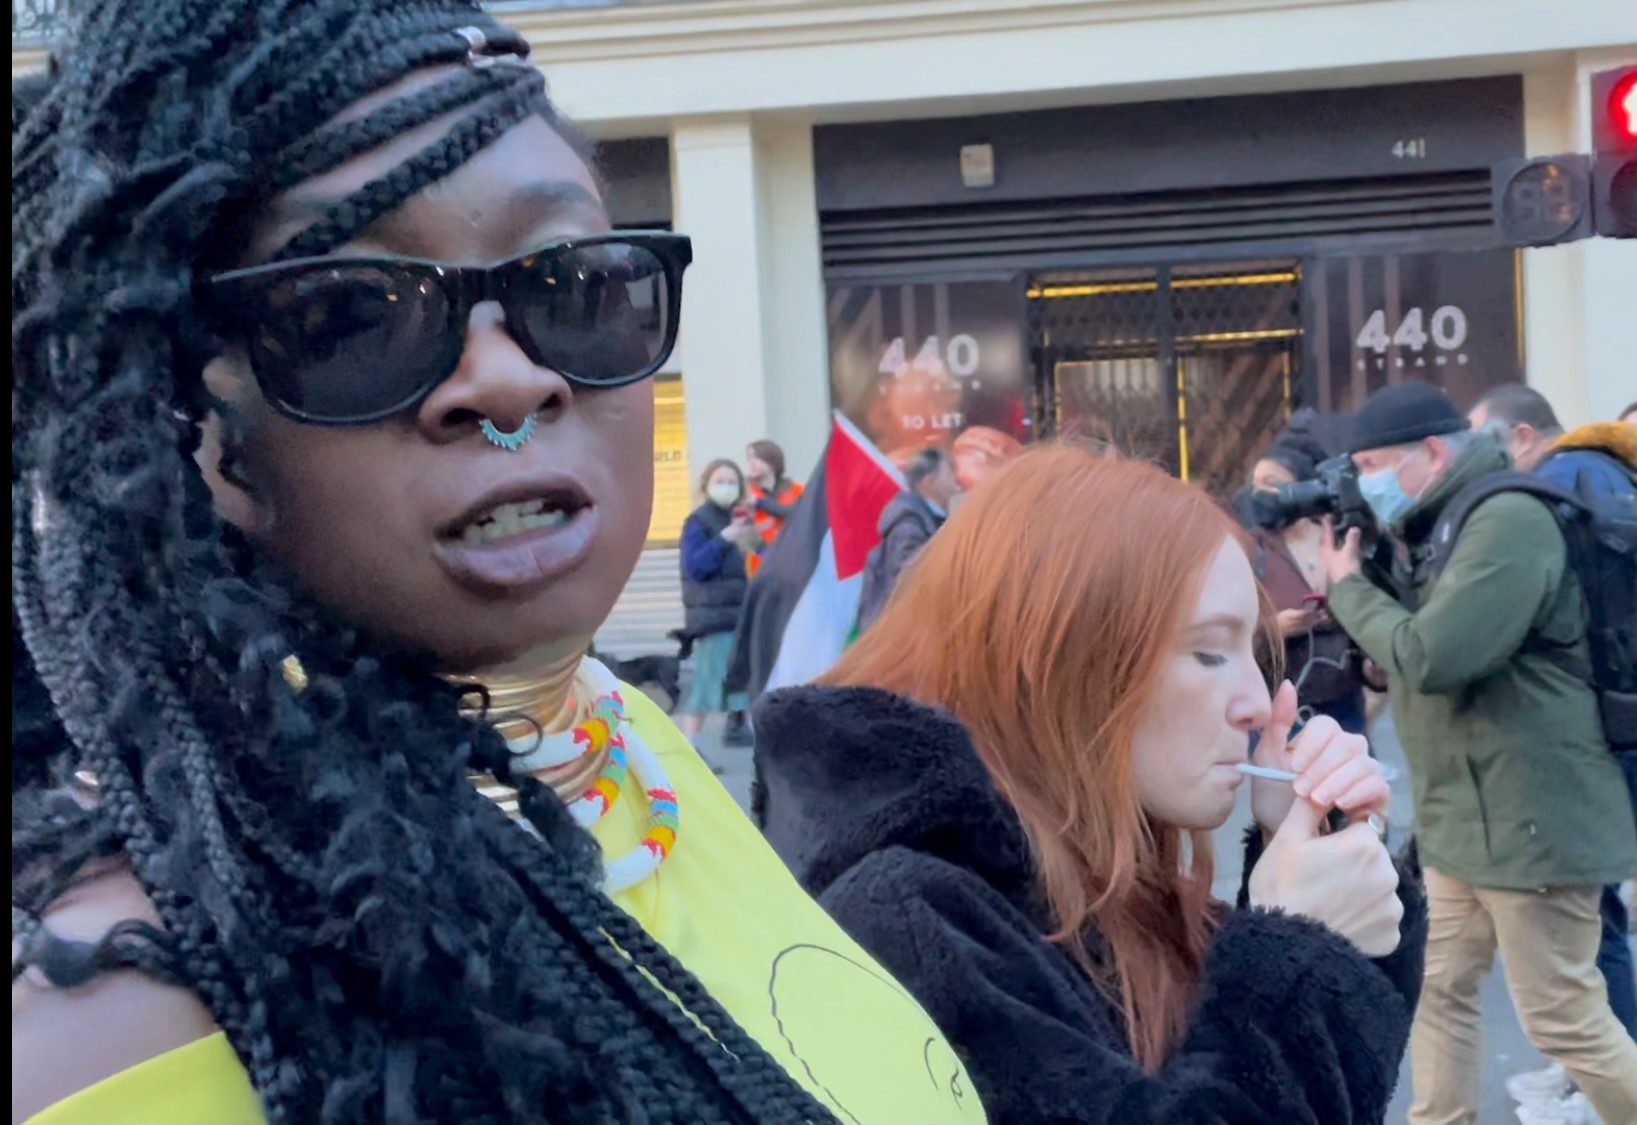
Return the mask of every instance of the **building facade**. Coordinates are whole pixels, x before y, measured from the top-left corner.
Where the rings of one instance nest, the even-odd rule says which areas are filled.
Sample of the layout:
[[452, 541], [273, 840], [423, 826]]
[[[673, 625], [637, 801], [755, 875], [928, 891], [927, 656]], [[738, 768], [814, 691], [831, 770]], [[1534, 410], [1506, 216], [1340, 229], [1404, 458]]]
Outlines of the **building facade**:
[[[817, 463], [833, 408], [846, 412], [891, 455], [954, 439], [993, 446], [1066, 431], [1108, 437], [1218, 491], [1233, 487], [1264, 440], [1296, 405], [1345, 410], [1381, 383], [1412, 375], [1438, 380], [1464, 403], [1494, 384], [1522, 378], [1544, 391], [1567, 424], [1611, 417], [1637, 394], [1637, 242], [1594, 239], [1530, 250], [1506, 246], [1491, 217], [1491, 166], [1502, 159], [1591, 149], [1590, 74], [1637, 61], [1637, 7], [1621, 0], [1075, 0], [635, 0], [623, 3], [492, 3], [492, 11], [525, 31], [558, 103], [598, 140], [616, 222], [686, 231], [696, 243], [675, 368], [658, 381], [656, 548], [674, 541], [702, 465], [765, 435], [784, 445], [795, 476]], [[15, 2], [13, 72], [41, 65], [41, 50], [17, 44]]]
[[1507, 157], [1590, 150], [1589, 74], [1637, 60], [1637, 13], [1626, 0], [1583, 0], [1554, 7], [1512, 0], [922, 0], [867, 4], [841, 0], [699, 0], [558, 9], [496, 5], [525, 30], [562, 106], [592, 131], [648, 153], [619, 167], [697, 243], [679, 356], [690, 466], [740, 451], [749, 436], [779, 439], [798, 472], [817, 460], [832, 406], [848, 411], [887, 449], [978, 426], [1020, 438], [1069, 429], [1109, 434], [1213, 486], [1240, 472], [1249, 448], [1292, 402], [1342, 409], [1381, 382], [1411, 373], [1441, 381], [1460, 399], [1520, 376], [1541, 388], [1569, 423], [1611, 416], [1637, 393], [1637, 243], [1594, 239], [1543, 249], [1508, 249], [1490, 221], [1490, 165]]

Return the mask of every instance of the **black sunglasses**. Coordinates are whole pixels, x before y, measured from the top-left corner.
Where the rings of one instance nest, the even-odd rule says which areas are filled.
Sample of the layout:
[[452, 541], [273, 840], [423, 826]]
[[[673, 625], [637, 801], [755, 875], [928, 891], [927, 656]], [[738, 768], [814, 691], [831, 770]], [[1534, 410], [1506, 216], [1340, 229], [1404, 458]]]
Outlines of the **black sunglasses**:
[[231, 271], [210, 277], [201, 295], [207, 314], [224, 337], [244, 344], [261, 392], [275, 407], [300, 422], [335, 425], [366, 424], [415, 408], [459, 367], [473, 305], [491, 299], [503, 306], [506, 330], [531, 361], [585, 387], [616, 387], [650, 377], [665, 363], [675, 345], [684, 271], [693, 258], [687, 236], [655, 231], [624, 231], [564, 241], [490, 267], [461, 267], [401, 257], [309, 258]]

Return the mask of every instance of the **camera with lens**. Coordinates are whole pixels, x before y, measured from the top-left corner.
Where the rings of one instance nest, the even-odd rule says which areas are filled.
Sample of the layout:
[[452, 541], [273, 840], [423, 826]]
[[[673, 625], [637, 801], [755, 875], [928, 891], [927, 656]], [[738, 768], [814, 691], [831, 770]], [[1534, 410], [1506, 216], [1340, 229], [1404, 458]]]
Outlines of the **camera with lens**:
[[1338, 544], [1342, 541], [1350, 530], [1358, 527], [1368, 539], [1374, 535], [1376, 522], [1360, 491], [1357, 466], [1349, 455], [1340, 455], [1321, 462], [1316, 468], [1314, 479], [1281, 486], [1271, 491], [1256, 491], [1250, 498], [1250, 516], [1258, 526], [1277, 531], [1304, 519], [1332, 518]]

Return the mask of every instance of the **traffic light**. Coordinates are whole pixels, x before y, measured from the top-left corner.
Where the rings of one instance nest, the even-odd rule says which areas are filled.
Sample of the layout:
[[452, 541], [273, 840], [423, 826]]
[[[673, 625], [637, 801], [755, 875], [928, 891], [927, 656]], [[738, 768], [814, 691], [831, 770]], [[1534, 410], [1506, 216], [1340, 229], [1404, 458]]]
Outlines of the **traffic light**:
[[1594, 143], [1591, 172], [1593, 226], [1598, 235], [1616, 238], [1637, 238], [1637, 65], [1595, 73], [1591, 78], [1591, 109]]
[[1508, 246], [1537, 246], [1552, 245], [1590, 237], [1594, 232], [1590, 198], [1588, 158], [1582, 154], [1564, 154], [1554, 156], [1503, 160], [1492, 167], [1492, 200], [1494, 221]]

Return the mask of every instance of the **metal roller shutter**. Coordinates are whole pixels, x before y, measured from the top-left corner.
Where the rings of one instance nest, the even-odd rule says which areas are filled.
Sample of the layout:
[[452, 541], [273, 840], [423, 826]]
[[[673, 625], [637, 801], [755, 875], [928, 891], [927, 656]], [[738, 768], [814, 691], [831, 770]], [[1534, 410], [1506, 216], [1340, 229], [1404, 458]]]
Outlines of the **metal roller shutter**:
[[1011, 203], [997, 203], [825, 214], [820, 221], [826, 278], [946, 277], [957, 274], [1251, 256], [1296, 255], [1345, 246], [1350, 249], [1410, 243], [1422, 248], [1480, 245], [1491, 238], [1490, 173], [1487, 168], [1423, 175]]

